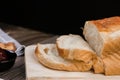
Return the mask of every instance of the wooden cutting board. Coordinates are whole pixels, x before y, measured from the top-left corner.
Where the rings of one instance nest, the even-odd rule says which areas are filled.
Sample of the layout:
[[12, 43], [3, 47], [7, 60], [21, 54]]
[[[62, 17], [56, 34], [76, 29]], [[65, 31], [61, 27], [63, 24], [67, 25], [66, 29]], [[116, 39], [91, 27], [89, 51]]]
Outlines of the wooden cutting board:
[[26, 80], [120, 80], [120, 76], [106, 76], [102, 74], [95, 74], [92, 72], [72, 72], [60, 71], [54, 70], [47, 68], [40, 64], [38, 60], [36, 58], [34, 54], [34, 50], [36, 46], [37, 45], [29, 45], [31, 46], [27, 46], [25, 49], [25, 59], [26, 75]]

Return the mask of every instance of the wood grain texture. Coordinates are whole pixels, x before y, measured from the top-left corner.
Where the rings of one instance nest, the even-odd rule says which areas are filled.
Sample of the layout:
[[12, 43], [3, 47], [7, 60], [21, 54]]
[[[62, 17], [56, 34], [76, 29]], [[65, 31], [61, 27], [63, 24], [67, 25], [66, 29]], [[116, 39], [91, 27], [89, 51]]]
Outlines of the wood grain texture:
[[[48, 40], [48, 42], [51, 41], [47, 39], [52, 39], [53, 41], [52, 37], [53, 39], [55, 35], [56, 37], [56, 35], [51, 34], [40, 31], [33, 30], [28, 28], [26, 28], [19, 26], [11, 25], [0, 23], [0, 28], [1, 28], [9, 35], [15, 39], [22, 44], [26, 46], [34, 44], [38, 44], [36, 43], [41, 42], [43, 43]], [[10, 69], [6, 71], [2, 72], [0, 72], [0, 78], [4, 79], [5, 80], [26, 80], [25, 66], [24, 55], [23, 56], [17, 57], [17, 58], [13, 67]]]

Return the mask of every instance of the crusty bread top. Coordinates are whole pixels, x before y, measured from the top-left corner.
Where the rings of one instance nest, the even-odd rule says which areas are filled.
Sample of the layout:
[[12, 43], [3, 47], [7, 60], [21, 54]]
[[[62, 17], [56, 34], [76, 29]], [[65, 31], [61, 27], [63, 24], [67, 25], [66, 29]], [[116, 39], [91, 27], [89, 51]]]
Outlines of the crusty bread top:
[[120, 30], [120, 16], [114, 16], [116, 17], [111, 17], [97, 20], [92, 20], [87, 22], [91, 22], [96, 25], [97, 29], [101, 32], [114, 32], [118, 30]]

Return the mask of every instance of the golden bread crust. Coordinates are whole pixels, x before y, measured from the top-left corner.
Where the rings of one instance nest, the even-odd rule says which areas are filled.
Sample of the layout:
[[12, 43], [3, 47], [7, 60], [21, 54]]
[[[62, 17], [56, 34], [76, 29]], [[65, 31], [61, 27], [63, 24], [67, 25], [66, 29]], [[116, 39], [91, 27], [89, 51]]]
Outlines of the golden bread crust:
[[102, 58], [101, 58], [96, 55], [94, 55], [93, 60], [93, 65], [94, 73], [98, 73], [96, 74], [101, 73], [105, 73], [104, 66], [104, 62], [103, 64]]
[[58, 51], [60, 56], [65, 59], [71, 60], [75, 60], [82, 61], [87, 63], [87, 62], [91, 61], [94, 53], [91, 51], [84, 50], [76, 49], [71, 50], [73, 51], [66, 49], [60, 48], [59, 45], [56, 44], [57, 46]]
[[114, 32], [118, 30], [120, 30], [120, 16], [114, 16], [116, 17], [111, 17], [97, 20], [93, 20], [89, 22], [91, 22], [96, 25], [96, 26], [100, 32]]
[[105, 75], [120, 75], [120, 66], [119, 68], [120, 64], [119, 62], [120, 60], [120, 37], [119, 37], [115, 39], [110, 39], [109, 42], [104, 45], [103, 52], [101, 56], [103, 60], [105, 68]]

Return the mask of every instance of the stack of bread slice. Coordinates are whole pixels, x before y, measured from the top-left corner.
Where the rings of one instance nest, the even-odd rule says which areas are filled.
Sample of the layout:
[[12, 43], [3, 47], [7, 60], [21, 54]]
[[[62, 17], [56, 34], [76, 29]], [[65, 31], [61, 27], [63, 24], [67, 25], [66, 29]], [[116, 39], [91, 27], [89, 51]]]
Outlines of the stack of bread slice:
[[56, 44], [38, 44], [36, 49], [35, 52], [36, 55], [40, 62], [44, 65], [50, 68], [55, 69], [69, 71], [89, 71], [92, 67], [93, 62], [92, 61], [92, 57], [94, 53], [94, 51], [89, 47], [88, 43], [83, 40], [83, 38], [78, 35], [74, 35], [70, 34], [71, 35], [63, 35], [58, 38], [57, 37]]
[[120, 62], [119, 64], [120, 58], [120, 21], [120, 17], [116, 16], [118, 17], [113, 17], [97, 20], [86, 21], [85, 24], [83, 31], [83, 32], [85, 39], [85, 40], [79, 35], [75, 34], [63, 35], [59, 36], [56, 40], [56, 43], [52, 44], [37, 44], [35, 51], [36, 58], [40, 61], [40, 63], [49, 68], [58, 70], [71, 71], [78, 71], [82, 72], [85, 71], [89, 71], [94, 68], [94, 72], [97, 73], [105, 73], [105, 75], [119, 75], [120, 73]]

